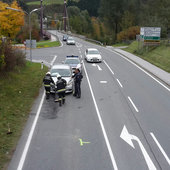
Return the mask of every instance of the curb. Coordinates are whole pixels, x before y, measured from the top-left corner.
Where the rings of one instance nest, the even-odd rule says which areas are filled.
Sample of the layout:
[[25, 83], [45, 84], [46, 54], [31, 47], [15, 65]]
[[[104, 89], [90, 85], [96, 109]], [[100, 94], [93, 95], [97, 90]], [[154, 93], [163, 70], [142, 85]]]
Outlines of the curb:
[[[114, 52], [119, 54], [125, 57], [140, 67], [144, 70], [146, 71], [153, 76], [161, 81], [169, 87], [170, 86], [169, 82], [168, 82], [157, 75], [150, 70], [143, 66], [139, 63], [137, 62], [125, 55], [120, 52], [116, 51], [113, 49], [111, 50], [114, 51]], [[138, 57], [137, 55], [136, 57]]]

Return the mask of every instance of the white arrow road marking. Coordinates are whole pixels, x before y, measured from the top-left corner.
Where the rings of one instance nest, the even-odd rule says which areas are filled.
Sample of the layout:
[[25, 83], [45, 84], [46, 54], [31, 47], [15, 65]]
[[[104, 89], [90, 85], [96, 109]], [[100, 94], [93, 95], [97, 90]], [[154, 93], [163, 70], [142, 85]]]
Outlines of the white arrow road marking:
[[122, 131], [120, 137], [132, 147], [135, 149], [135, 148], [132, 141], [131, 137], [126, 127], [127, 126], [124, 126]]
[[97, 64], [95, 65], [97, 66], [99, 71], [102, 71], [101, 67]]
[[93, 63], [92, 66], [97, 67], [99, 71], [102, 71], [101, 67], [97, 64]]
[[152, 132], [150, 134], [155, 142], [162, 153], [169, 165], [170, 165], [170, 160], [166, 153], [162, 147], [159, 143], [158, 141]]
[[132, 141], [133, 140], [137, 141], [140, 147], [146, 162], [149, 169], [150, 170], [156, 170], [156, 168], [148, 154], [143, 145], [139, 139], [139, 138], [129, 133], [125, 125], [124, 125], [123, 129], [121, 133], [120, 137], [132, 147], [135, 149], [135, 148]]
[[76, 43], [76, 47], [82, 47], [82, 44], [81, 44], [77, 42]]
[[130, 97], [128, 95], [128, 98], [132, 105], [136, 111], [136, 112], [140, 112], [139, 111]]
[[106, 81], [100, 81], [100, 83], [106, 84], [108, 82]]

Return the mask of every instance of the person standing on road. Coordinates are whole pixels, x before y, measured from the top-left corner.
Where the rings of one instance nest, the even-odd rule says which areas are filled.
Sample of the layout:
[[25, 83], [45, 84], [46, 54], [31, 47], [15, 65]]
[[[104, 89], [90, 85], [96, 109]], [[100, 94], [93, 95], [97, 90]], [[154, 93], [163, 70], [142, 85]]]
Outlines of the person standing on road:
[[51, 76], [51, 73], [49, 72], [47, 72], [43, 80], [44, 85], [46, 92], [46, 99], [49, 99], [50, 97], [51, 82], [53, 84], [55, 84]]
[[57, 74], [57, 79], [58, 79], [56, 83], [57, 89], [56, 90], [58, 94], [59, 98], [55, 100], [56, 102], [59, 101], [59, 106], [63, 106], [61, 105], [65, 103], [65, 94], [66, 88], [65, 88], [67, 84], [66, 80], [62, 79], [61, 75]]
[[83, 77], [79, 69], [77, 68], [75, 71], [75, 73], [73, 77], [74, 79], [74, 91], [73, 96], [76, 96], [74, 97], [80, 98], [81, 96], [81, 82]]

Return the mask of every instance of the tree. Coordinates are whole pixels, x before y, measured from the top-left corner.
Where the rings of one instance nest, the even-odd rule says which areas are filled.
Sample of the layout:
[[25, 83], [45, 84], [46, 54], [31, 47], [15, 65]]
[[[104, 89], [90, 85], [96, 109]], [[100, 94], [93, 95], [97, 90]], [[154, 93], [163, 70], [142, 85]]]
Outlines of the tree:
[[122, 29], [123, 30], [128, 29], [130, 27], [135, 25], [134, 20], [135, 17], [134, 16], [131, 12], [127, 11], [125, 11], [122, 17], [120, 25]]
[[113, 29], [115, 33], [115, 38], [116, 40], [116, 35], [120, 30], [120, 24], [119, 24], [121, 20], [122, 15], [124, 11], [126, 8], [127, 4], [127, 0], [106, 0], [108, 1], [104, 0], [101, 0], [100, 8], [99, 11], [100, 17], [104, 18], [103, 19], [111, 29]]
[[23, 26], [24, 24], [24, 12], [20, 12], [11, 10], [10, 9], [6, 9], [6, 7], [9, 7], [17, 9], [22, 10], [18, 5], [16, 1], [15, 1], [10, 5], [7, 4], [0, 1], [0, 24], [1, 22], [0, 27], [0, 35], [2, 35], [10, 38], [11, 39], [15, 38], [15, 37], [20, 30], [22, 25]]
[[67, 8], [68, 12], [69, 20], [70, 25], [73, 30], [80, 34], [84, 34], [85, 33], [87, 34], [91, 32], [92, 30], [91, 18], [90, 17], [87, 10], [81, 11], [80, 10], [78, 7], [74, 6], [71, 6]]

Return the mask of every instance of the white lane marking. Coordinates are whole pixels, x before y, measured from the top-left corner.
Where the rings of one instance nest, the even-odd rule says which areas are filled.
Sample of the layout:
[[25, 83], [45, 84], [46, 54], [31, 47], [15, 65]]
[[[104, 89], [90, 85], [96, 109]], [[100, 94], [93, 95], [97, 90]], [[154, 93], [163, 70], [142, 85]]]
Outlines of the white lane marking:
[[96, 65], [99, 71], [102, 71], [101, 67], [97, 64]]
[[81, 54], [81, 51], [78, 52]]
[[105, 84], [108, 82], [106, 81], [100, 81], [100, 83]]
[[22, 155], [20, 159], [20, 162], [19, 162], [17, 170], [22, 170], [24, 164], [27, 154], [29, 148], [33, 135], [37, 122], [37, 121], [39, 117], [40, 113], [43, 103], [45, 96], [45, 91], [44, 91], [40, 104], [37, 112], [32, 126], [28, 137], [23, 151]]
[[82, 55], [79, 56], [82, 58]]
[[162, 83], [150, 74], [139, 66], [129, 59], [116, 52], [109, 49], [106, 50], [108, 50], [114, 53], [115, 53], [128, 61], [132, 64], [134, 65], [142, 71], [149, 76], [158, 83], [162, 86], [167, 90], [170, 92], [170, 88], [169, 88]]
[[119, 79], [116, 79], [119, 84], [122, 89], [123, 87], [124, 86], [120, 83]]
[[84, 69], [87, 79], [90, 90], [92, 97], [95, 107], [97, 114], [100, 124], [105, 140], [107, 148], [108, 149], [111, 160], [114, 170], [118, 170], [118, 169], [113, 153], [112, 148], [111, 148], [109, 140], [104, 126], [99, 110], [95, 99], [91, 84], [88, 76], [84, 62], [83, 61], [83, 65]]
[[[41, 101], [36, 114], [35, 118], [33, 123], [28, 137], [23, 151], [22, 155], [20, 159], [20, 162], [19, 162], [17, 170], [22, 170], [27, 154], [29, 148], [33, 135], [35, 129], [40, 113], [44, 100], [45, 96], [45, 91], [44, 91]], [[56, 55], [55, 55], [50, 65], [52, 66], [54, 63], [57, 57]]]
[[114, 73], [107, 63], [106, 62], [104, 59], [103, 61], [106, 65], [112, 74], [114, 75]]
[[77, 42], [76, 43], [76, 47], [82, 47], [82, 44]]
[[62, 45], [58, 47], [63, 47], [63, 43], [60, 39], [59, 37], [59, 40], [61, 44]]
[[98, 70], [101, 71], [102, 71], [101, 67], [97, 64], [93, 63], [92, 66], [96, 67], [97, 65]]
[[169, 165], [170, 165], [170, 160], [166, 153], [158, 141], [153, 133], [151, 132], [150, 134], [155, 142], [162, 153]]
[[128, 95], [128, 98], [131, 103], [136, 111], [136, 112], [140, 112], [139, 111], [130, 97]]
[[57, 56], [56, 54], [51, 62], [51, 67], [53, 65], [57, 57]]
[[156, 170], [156, 168], [148, 154], [142, 143], [138, 137], [129, 133], [125, 125], [124, 125], [123, 129], [121, 133], [120, 137], [125, 141], [132, 147], [135, 149], [134, 145], [132, 141], [133, 140], [135, 140], [137, 143], [138, 141], [138, 143], [143, 155], [149, 169], [150, 170]]

